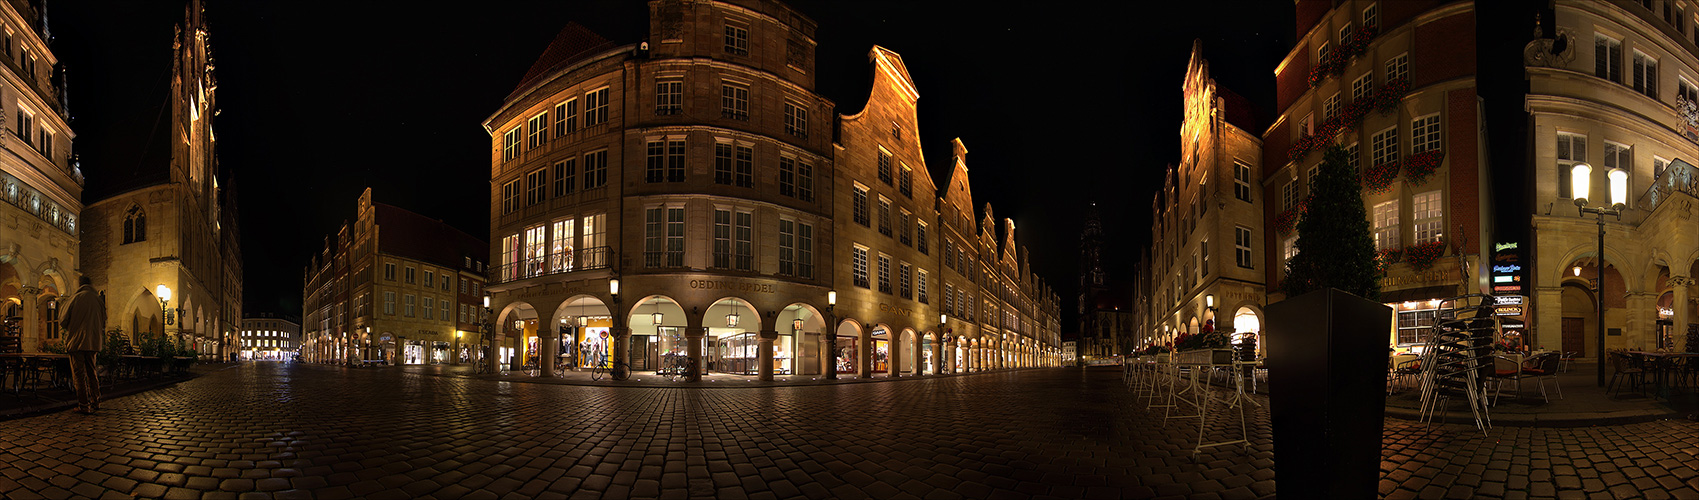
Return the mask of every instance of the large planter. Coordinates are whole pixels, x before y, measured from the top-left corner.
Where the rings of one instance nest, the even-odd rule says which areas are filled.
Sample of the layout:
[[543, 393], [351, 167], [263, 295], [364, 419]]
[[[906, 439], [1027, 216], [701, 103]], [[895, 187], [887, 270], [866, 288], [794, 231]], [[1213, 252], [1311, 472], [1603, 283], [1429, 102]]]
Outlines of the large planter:
[[1233, 353], [1232, 349], [1217, 348], [1213, 349], [1202, 349], [1179, 352], [1175, 353], [1174, 362], [1184, 364], [1208, 364], [1223, 365], [1232, 364], [1233, 360]]
[[1272, 423], [1274, 432], [1276, 476], [1280, 479], [1276, 494], [1281, 498], [1377, 498], [1386, 386], [1387, 348], [1393, 310], [1381, 304], [1330, 288], [1294, 297], [1268, 306], [1266, 345]]

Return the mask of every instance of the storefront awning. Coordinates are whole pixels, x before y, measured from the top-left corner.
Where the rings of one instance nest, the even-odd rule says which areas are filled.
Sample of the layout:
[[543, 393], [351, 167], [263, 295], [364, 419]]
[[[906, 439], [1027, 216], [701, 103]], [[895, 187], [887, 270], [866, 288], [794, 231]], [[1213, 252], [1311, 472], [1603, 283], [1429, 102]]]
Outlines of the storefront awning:
[[1458, 295], [1458, 287], [1454, 285], [1437, 285], [1433, 286], [1389, 291], [1383, 291], [1380, 298], [1381, 302], [1389, 304], [1410, 301], [1451, 298]]

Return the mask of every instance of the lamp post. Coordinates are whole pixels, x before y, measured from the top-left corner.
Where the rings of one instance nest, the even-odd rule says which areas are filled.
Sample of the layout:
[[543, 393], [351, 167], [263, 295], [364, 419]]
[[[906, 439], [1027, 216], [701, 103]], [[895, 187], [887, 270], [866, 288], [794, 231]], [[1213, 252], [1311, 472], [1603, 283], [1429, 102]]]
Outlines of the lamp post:
[[835, 290], [830, 290], [827, 295], [826, 320], [823, 333], [826, 337], [827, 364], [826, 369], [826, 379], [837, 380], [836, 332], [835, 318], [833, 314], [837, 297]]
[[628, 358], [629, 349], [627, 344], [630, 337], [627, 322], [628, 318], [621, 312], [620, 283], [618, 277], [610, 277], [609, 282], [609, 293], [614, 306], [611, 315], [611, 339], [614, 343], [614, 353], [615, 359], [626, 364], [624, 368], [616, 366], [611, 375], [613, 380], [620, 381], [628, 380], [631, 371]]
[[1598, 286], [1595, 292], [1595, 300], [1597, 319], [1596, 355], [1598, 363], [1597, 380], [1598, 386], [1602, 387], [1606, 384], [1605, 342], [1606, 330], [1604, 323], [1603, 287], [1605, 282], [1603, 274], [1605, 262], [1604, 255], [1605, 224], [1604, 217], [1608, 215], [1620, 221], [1622, 212], [1625, 207], [1628, 172], [1619, 168], [1612, 168], [1607, 175], [1609, 180], [1610, 205], [1606, 207], [1591, 208], [1587, 206], [1592, 168], [1586, 163], [1577, 163], [1572, 168], [1572, 197], [1579, 211], [1578, 216], [1583, 217], [1587, 214], [1597, 215], [1598, 237], [1597, 241], [1598, 277]]
[[162, 313], [162, 325], [161, 336], [164, 337], [166, 333], [165, 327], [173, 324], [173, 319], [170, 313], [170, 309], [168, 305], [173, 291], [163, 283], [156, 286], [155, 293], [160, 302]]
[[485, 294], [482, 299], [484, 316], [481, 321], [480, 340], [480, 345], [484, 347], [484, 352], [480, 361], [490, 373], [495, 373], [495, 362], [494, 331], [493, 316], [491, 308], [491, 295]]
[[948, 328], [948, 313], [940, 313], [940, 323], [936, 340], [933, 346], [933, 350], [938, 352], [933, 357], [933, 375], [938, 375], [943, 373], [941, 369], [944, 363], [943, 346], [949, 333]]

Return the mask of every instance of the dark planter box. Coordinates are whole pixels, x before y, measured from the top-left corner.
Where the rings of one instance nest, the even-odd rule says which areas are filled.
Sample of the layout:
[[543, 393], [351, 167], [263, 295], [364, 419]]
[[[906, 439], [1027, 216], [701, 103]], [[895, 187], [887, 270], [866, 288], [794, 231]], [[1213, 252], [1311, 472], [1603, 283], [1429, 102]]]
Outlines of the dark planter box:
[[1385, 306], [1330, 287], [1269, 305], [1266, 346], [1273, 430], [1278, 498], [1377, 498], [1385, 402], [1387, 360], [1392, 310]]

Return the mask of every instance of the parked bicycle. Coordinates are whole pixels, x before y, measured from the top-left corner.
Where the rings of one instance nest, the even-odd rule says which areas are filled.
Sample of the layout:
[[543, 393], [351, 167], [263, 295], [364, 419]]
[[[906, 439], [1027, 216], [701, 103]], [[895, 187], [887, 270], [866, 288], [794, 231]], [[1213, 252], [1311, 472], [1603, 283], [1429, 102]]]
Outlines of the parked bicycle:
[[592, 370], [591, 377], [593, 381], [598, 381], [607, 376], [612, 375], [615, 380], [623, 380], [630, 372], [630, 368], [628, 364], [622, 361], [604, 359], [602, 362], [595, 365]]

